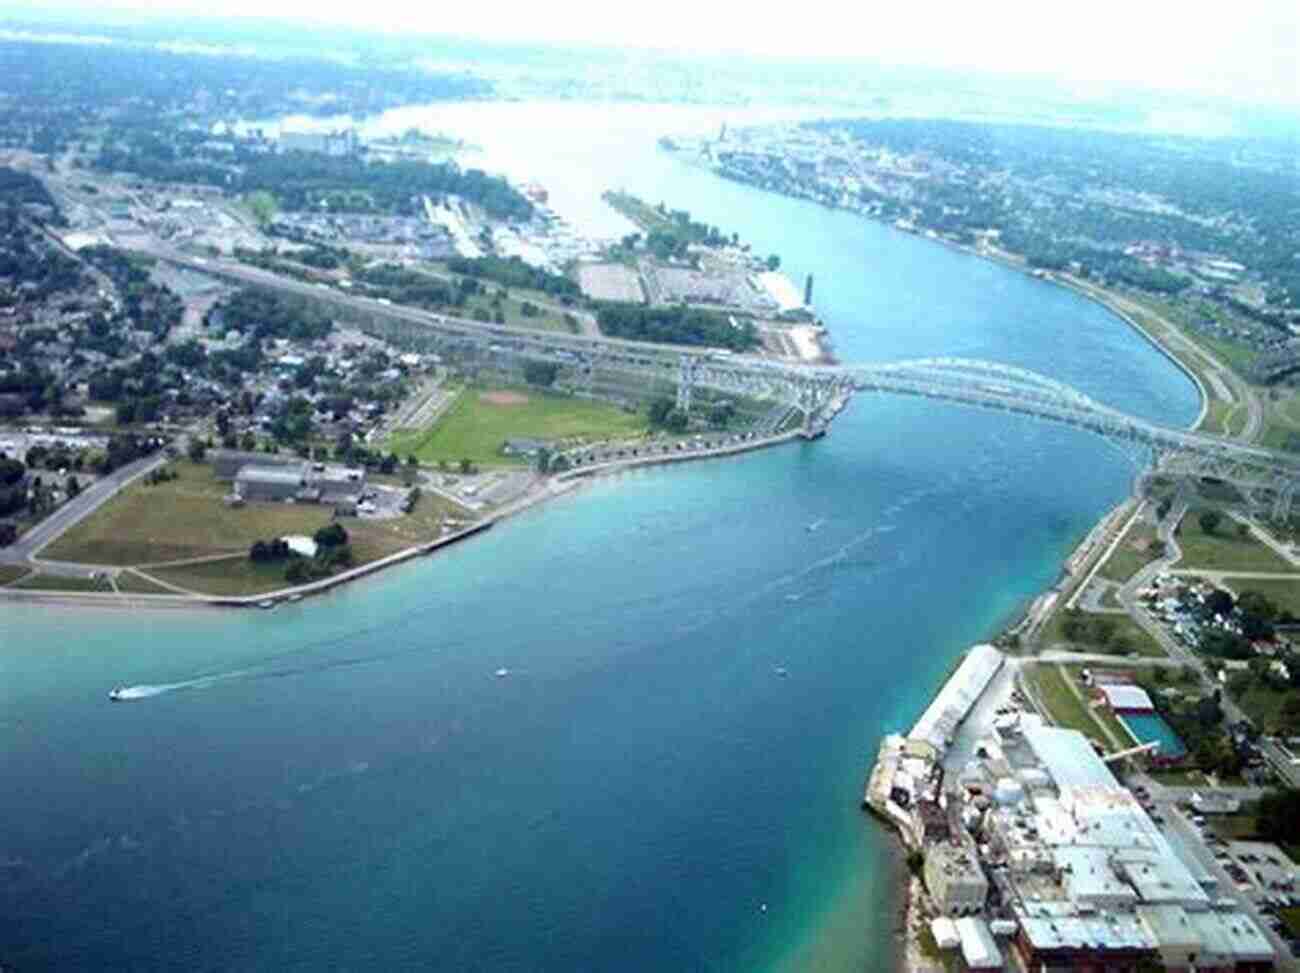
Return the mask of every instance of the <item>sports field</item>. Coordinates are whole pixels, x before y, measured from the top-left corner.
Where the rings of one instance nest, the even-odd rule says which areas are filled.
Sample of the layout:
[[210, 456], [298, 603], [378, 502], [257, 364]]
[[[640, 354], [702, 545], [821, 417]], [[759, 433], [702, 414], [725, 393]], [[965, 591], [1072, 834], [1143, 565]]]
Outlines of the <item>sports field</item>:
[[480, 466], [525, 465], [527, 459], [505, 456], [500, 449], [508, 438], [532, 438], [550, 441], [625, 438], [647, 431], [645, 416], [629, 413], [613, 405], [527, 388], [505, 388], [489, 390], [463, 389], [455, 402], [430, 430], [398, 430], [386, 447], [402, 457], [413, 454], [423, 463], [471, 461]]

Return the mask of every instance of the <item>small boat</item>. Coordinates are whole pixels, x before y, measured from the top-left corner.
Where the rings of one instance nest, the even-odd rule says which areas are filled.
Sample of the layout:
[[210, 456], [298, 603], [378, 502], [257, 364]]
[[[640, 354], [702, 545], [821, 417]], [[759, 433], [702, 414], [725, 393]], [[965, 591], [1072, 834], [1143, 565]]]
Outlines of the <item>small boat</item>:
[[507, 668], [503, 667], [496, 670], [494, 674], [496, 678], [504, 678], [508, 676], [511, 671]]
[[287, 600], [292, 603], [295, 603], [301, 601], [303, 597], [303, 595], [299, 593], [294, 594], [289, 596]]
[[819, 519], [806, 525], [806, 531], [809, 533], [814, 533], [825, 523], [825, 519]]
[[775, 666], [774, 669], [775, 674], [781, 677], [788, 677], [788, 670], [783, 666]]
[[274, 599], [265, 599], [258, 602], [257, 605], [260, 609], [270, 609], [274, 608], [276, 603]]
[[127, 687], [121, 686], [117, 686], [110, 690], [108, 694], [109, 701], [122, 701], [128, 698], [124, 695]]

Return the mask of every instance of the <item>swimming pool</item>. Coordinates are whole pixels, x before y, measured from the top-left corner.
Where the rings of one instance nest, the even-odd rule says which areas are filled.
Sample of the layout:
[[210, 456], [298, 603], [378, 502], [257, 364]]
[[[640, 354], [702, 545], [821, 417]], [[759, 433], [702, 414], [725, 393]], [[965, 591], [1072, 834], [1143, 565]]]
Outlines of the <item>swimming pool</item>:
[[1184, 755], [1187, 751], [1177, 734], [1157, 712], [1116, 714], [1138, 743], [1145, 743], [1155, 741], [1160, 744], [1158, 755], [1165, 758], [1176, 758]]

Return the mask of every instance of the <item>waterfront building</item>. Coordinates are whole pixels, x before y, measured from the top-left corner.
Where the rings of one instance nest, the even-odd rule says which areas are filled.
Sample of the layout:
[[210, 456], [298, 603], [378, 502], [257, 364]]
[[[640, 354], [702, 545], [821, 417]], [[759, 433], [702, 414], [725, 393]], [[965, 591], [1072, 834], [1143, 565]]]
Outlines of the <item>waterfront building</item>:
[[1004, 655], [990, 644], [975, 645], [910, 732], [909, 739], [927, 743], [940, 753], [946, 750], [957, 728], [1004, 663]]
[[983, 910], [989, 891], [989, 884], [973, 844], [964, 836], [955, 840], [941, 842], [927, 847], [923, 870], [925, 884], [938, 912], [948, 916], [964, 916], [977, 914]]
[[972, 971], [1000, 971], [1004, 969], [1003, 956], [987, 924], [983, 920], [972, 917], [966, 917], [956, 921], [956, 928], [959, 936], [963, 961], [966, 969]]

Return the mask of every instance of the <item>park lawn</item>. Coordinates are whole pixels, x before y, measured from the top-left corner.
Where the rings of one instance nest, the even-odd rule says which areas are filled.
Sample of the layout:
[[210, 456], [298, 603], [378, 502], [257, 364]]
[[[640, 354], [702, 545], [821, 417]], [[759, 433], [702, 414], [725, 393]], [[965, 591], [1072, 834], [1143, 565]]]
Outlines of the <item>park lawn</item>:
[[1296, 569], [1252, 535], [1241, 537], [1238, 532], [1238, 523], [1227, 516], [1223, 517], [1214, 534], [1206, 534], [1199, 523], [1200, 510], [1192, 510], [1184, 517], [1177, 533], [1177, 541], [1183, 552], [1179, 568], [1233, 571], [1291, 572]]
[[1295, 617], [1300, 618], [1300, 572], [1294, 580], [1249, 578], [1224, 578], [1224, 584], [1239, 596], [1247, 591], [1255, 591], [1265, 596], [1276, 605], [1280, 611], [1290, 611]]
[[[215, 479], [209, 466], [179, 460], [168, 467], [179, 474], [178, 479], [150, 487], [141, 481], [130, 486], [85, 521], [71, 529], [42, 553], [51, 559], [114, 565], [151, 564], [222, 554], [246, 554], [254, 541], [289, 535], [310, 535], [333, 520], [331, 508], [310, 504], [250, 503], [240, 507], [227, 507], [222, 501], [230, 486]], [[411, 515], [387, 520], [346, 519], [342, 522], [348, 532], [356, 564], [368, 563], [418, 543], [436, 539], [443, 513], [466, 519], [466, 510], [440, 497], [424, 495]]]
[[1287, 700], [1295, 698], [1296, 690], [1275, 690], [1258, 679], [1251, 679], [1249, 686], [1246, 690], [1232, 693], [1232, 698], [1242, 710], [1261, 731], [1267, 733], [1290, 723], [1281, 718], [1282, 709]]
[[117, 590], [124, 593], [145, 594], [159, 594], [174, 595], [174, 592], [150, 580], [147, 576], [138, 573], [131, 569], [118, 573], [113, 582]]
[[1036, 686], [1038, 698], [1047, 709], [1049, 718], [1055, 725], [1078, 730], [1088, 736], [1105, 742], [1091, 711], [1073, 692], [1066, 681], [1066, 675], [1061, 666], [1049, 664], [1034, 664], [1027, 674]]
[[1146, 546], [1157, 539], [1155, 528], [1145, 524], [1134, 524], [1125, 535], [1110, 556], [1098, 571], [1101, 576], [1117, 582], [1126, 582], [1153, 559], [1146, 551]]
[[[591, 440], [632, 437], [648, 430], [645, 418], [609, 404], [529, 388], [475, 389], [463, 389], [456, 401], [432, 428], [425, 430], [400, 430], [391, 437], [386, 448], [402, 456], [413, 454], [424, 464], [445, 460], [454, 464], [465, 458], [480, 466], [527, 465], [527, 459], [502, 455], [501, 448], [507, 438], [521, 437], [549, 440]], [[515, 398], [513, 402], [493, 401], [493, 397]]]
[[1248, 411], [1242, 402], [1228, 402], [1218, 399], [1211, 399], [1208, 405], [1206, 418], [1201, 428], [1212, 433], [1235, 437], [1244, 431], [1248, 417]]
[[75, 526], [42, 552], [48, 559], [112, 565], [145, 564], [227, 553], [245, 553], [255, 540], [295, 534], [311, 534], [331, 521], [331, 509], [310, 504], [251, 503], [239, 508], [226, 506], [221, 499], [230, 491], [230, 484], [215, 480], [210, 467], [181, 460], [167, 466], [179, 475], [176, 480], [151, 486], [140, 480], [128, 487], [83, 522]]
[[292, 587], [285, 577], [287, 562], [256, 563], [245, 556], [226, 559], [151, 569], [150, 574], [164, 581], [199, 593], [220, 596], [250, 596]]
[[1063, 633], [1065, 610], [1061, 609], [1055, 612], [1043, 628], [1040, 637], [1042, 644], [1049, 647], [1057, 643], [1075, 646], [1080, 650], [1114, 655], [1117, 663], [1127, 658], [1139, 657], [1164, 658], [1166, 653], [1149, 633], [1129, 616], [1109, 613], [1102, 615], [1084, 613], [1085, 619], [1108, 618], [1113, 624], [1112, 642], [1123, 637], [1132, 649], [1131, 653], [1119, 654], [1086, 638], [1075, 641], [1068, 640]]
[[75, 592], [112, 592], [108, 582], [103, 580], [92, 580], [88, 577], [77, 577], [32, 573], [9, 586], [15, 589], [22, 589]]
[[24, 577], [29, 573], [29, 569], [18, 565], [0, 565], [0, 586], [5, 586], [17, 581]]
[[[576, 333], [576, 327], [570, 326], [565, 320], [562, 313], [545, 306], [537, 305], [539, 314], [527, 317], [522, 313], [521, 302], [530, 299], [525, 292], [509, 291], [510, 297], [502, 301], [502, 309], [506, 326], [571, 334]], [[496, 311], [491, 298], [476, 297], [468, 299], [466, 306], [471, 315], [474, 308], [481, 308], [489, 313]], [[554, 301], [554, 298], [538, 298], [538, 300]]]

